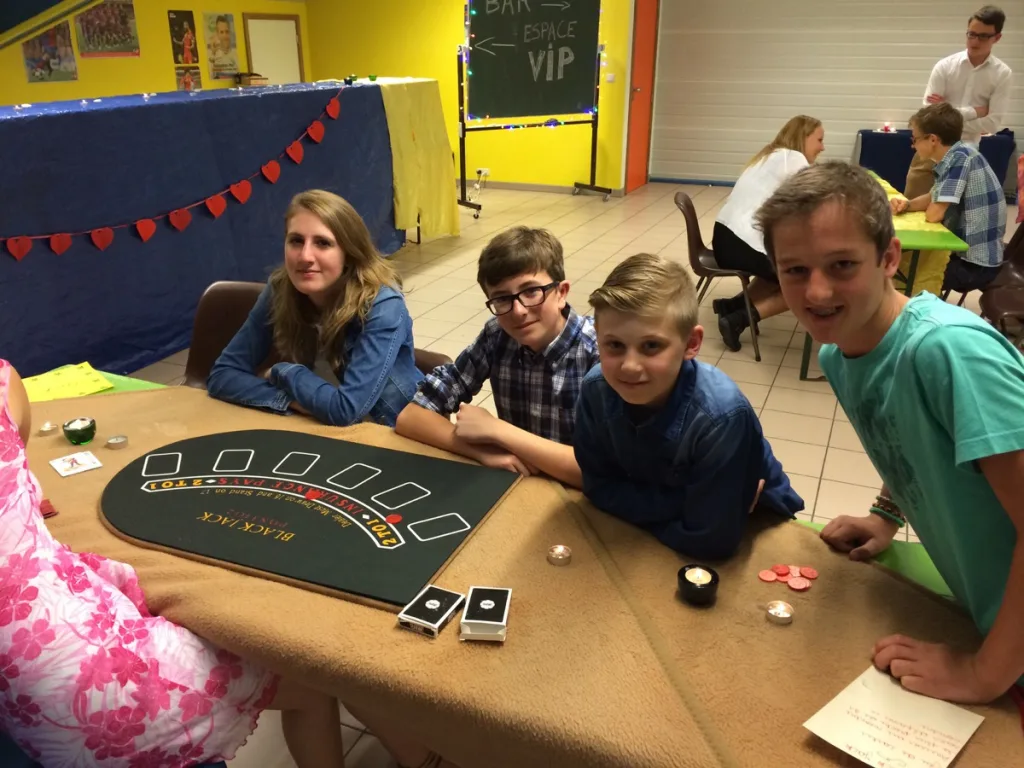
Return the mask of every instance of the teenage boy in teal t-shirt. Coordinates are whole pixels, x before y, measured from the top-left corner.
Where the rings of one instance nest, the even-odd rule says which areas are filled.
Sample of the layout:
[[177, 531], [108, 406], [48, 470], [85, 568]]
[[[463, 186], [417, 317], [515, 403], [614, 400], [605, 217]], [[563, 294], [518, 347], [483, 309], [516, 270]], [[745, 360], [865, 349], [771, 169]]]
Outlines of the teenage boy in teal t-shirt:
[[926, 293], [911, 300], [895, 290], [891, 282], [901, 257], [884, 191], [864, 170], [833, 161], [805, 169], [784, 184], [758, 213], [768, 254], [774, 259], [787, 305], [813, 337], [823, 343], [820, 364], [885, 485], [867, 517], [842, 516], [830, 522], [820, 534], [827, 543], [861, 561], [885, 549], [905, 519], [911, 522], [943, 578], [986, 636], [978, 652], [969, 655], [895, 634], [877, 642], [874, 652], [874, 665], [890, 671], [908, 690], [963, 703], [988, 703], [1009, 690], [1024, 674], [1024, 436], [1024, 358], [997, 331], [969, 311], [951, 306]]

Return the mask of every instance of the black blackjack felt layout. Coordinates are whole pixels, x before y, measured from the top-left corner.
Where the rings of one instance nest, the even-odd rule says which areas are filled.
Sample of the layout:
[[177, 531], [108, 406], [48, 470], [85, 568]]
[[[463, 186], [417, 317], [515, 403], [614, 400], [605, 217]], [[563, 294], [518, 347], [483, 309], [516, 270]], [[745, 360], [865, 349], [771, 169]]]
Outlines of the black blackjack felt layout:
[[257, 430], [208, 435], [173, 443], [134, 460], [109, 482], [101, 499], [102, 516], [115, 533], [144, 544], [266, 576], [316, 590], [396, 610], [408, 604], [439, 572], [519, 478], [515, 473], [289, 431]]

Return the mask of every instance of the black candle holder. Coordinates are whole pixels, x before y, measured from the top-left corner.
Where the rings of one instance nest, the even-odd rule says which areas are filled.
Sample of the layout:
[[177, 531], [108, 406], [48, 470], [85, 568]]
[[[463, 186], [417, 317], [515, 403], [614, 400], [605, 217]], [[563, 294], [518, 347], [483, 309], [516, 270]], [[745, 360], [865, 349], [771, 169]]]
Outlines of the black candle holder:
[[716, 571], [706, 566], [695, 564], [687, 564], [678, 571], [678, 584], [679, 592], [683, 599], [692, 605], [702, 606], [712, 604], [716, 599], [719, 582], [719, 577]]

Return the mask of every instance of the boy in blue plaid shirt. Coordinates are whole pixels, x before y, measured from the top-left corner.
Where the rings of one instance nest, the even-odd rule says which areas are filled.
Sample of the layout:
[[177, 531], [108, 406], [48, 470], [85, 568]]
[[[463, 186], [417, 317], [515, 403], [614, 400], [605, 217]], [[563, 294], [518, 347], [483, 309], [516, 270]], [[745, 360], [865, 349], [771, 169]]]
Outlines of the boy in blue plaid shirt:
[[[572, 447], [576, 403], [585, 374], [598, 360], [593, 318], [580, 316], [568, 305], [562, 246], [550, 232], [520, 226], [496, 235], [484, 249], [478, 262], [478, 281], [487, 299], [484, 303], [493, 315], [474, 342], [451, 363], [438, 367], [423, 380], [412, 402], [399, 415], [395, 430], [401, 435], [477, 460], [483, 465], [529, 474], [542, 473], [579, 488], [582, 481]], [[499, 418], [469, 403], [489, 379]]]
[[951, 254], [945, 274], [944, 287], [964, 292], [983, 289], [994, 279], [1003, 260], [1003, 242], [1006, 214], [1005, 195], [1002, 186], [986, 160], [976, 148], [961, 141], [963, 117], [959, 110], [945, 101], [920, 109], [910, 121], [914, 147], [919, 154], [935, 162], [935, 183], [930, 192], [914, 199], [895, 198], [890, 202], [894, 215], [912, 211], [924, 211], [928, 222], [940, 222], [969, 245], [969, 250], [961, 255]]

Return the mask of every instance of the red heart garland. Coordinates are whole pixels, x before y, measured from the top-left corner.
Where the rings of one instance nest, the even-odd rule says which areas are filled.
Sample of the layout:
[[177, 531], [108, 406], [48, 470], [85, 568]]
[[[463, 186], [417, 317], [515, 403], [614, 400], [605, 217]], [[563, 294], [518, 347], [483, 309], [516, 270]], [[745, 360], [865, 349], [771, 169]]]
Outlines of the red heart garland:
[[191, 222], [192, 217], [190, 212], [186, 209], [179, 209], [168, 213], [168, 219], [172, 226], [180, 232], [187, 228]]
[[271, 183], [276, 183], [280, 175], [280, 165], [276, 160], [272, 160], [261, 167], [261, 174]]
[[301, 164], [304, 156], [304, 148], [298, 139], [289, 145], [286, 150], [286, 154], [297, 164]]
[[15, 259], [19, 261], [24, 258], [24, 256], [28, 254], [32, 247], [32, 239], [21, 236], [7, 239], [6, 244], [8, 250]]
[[205, 204], [210, 213], [217, 219], [226, 210], [227, 204], [224, 198], [220, 194], [209, 197], [205, 200]]
[[51, 248], [56, 255], [60, 255], [69, 249], [72, 244], [72, 239], [70, 235], [62, 233], [60, 234], [55, 234], [50, 237], [49, 243]]
[[252, 189], [251, 183], [247, 180], [243, 180], [234, 184], [230, 185], [229, 190], [233, 197], [241, 204], [245, 204], [251, 195]]
[[331, 119], [338, 119], [340, 112], [340, 102], [336, 96], [329, 101], [326, 107], [326, 112]]
[[156, 233], [156, 225], [153, 220], [148, 218], [139, 220], [135, 224], [136, 229], [142, 241], [146, 242]]
[[314, 142], [319, 143], [321, 142], [324, 136], [325, 130], [324, 124], [319, 120], [315, 120], [307, 129], [306, 133]]
[[91, 231], [90, 237], [95, 246], [102, 251], [106, 249], [114, 241], [114, 231], [108, 227], [103, 227]]

